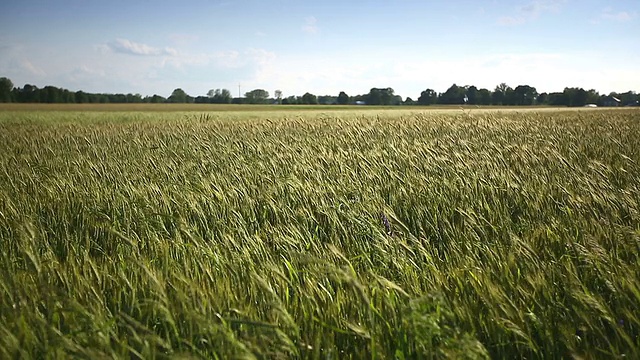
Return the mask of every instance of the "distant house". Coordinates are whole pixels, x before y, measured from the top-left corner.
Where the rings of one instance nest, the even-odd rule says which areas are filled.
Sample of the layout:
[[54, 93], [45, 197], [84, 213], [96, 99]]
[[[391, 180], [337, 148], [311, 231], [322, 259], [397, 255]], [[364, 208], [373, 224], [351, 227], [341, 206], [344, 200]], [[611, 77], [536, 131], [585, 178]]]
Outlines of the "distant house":
[[604, 99], [603, 104], [604, 106], [611, 107], [615, 107], [620, 106], [621, 102], [621, 100], [613, 96], [608, 96]]
[[366, 102], [364, 101], [355, 101], [355, 105], [366, 105]]

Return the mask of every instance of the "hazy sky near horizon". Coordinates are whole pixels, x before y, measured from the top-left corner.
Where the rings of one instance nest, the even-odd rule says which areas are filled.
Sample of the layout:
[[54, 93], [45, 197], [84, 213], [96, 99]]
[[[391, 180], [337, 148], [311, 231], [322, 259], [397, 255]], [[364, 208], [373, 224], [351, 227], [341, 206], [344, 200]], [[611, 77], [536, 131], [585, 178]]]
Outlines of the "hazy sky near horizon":
[[0, 3], [0, 75], [11, 79], [16, 87], [31, 84], [41, 87], [48, 85], [91, 92], [157, 94], [168, 97], [174, 88], [182, 88], [191, 96], [205, 95], [209, 89], [227, 88], [237, 97], [239, 83], [243, 93], [252, 89], [282, 90], [284, 96], [300, 95], [308, 91], [317, 95], [337, 95], [341, 90], [353, 95], [367, 93], [371, 87], [392, 87], [399, 96], [416, 98], [428, 87], [442, 93], [453, 83], [494, 89], [498, 83], [504, 82], [513, 87], [522, 84], [534, 85], [539, 92], [561, 91], [566, 86], [593, 88], [601, 92], [640, 90], [640, 0], [569, 0], [479, 1], [361, 0], [325, 1], [284, 0], [262, 1], [193, 0], [188, 2], [162, 1], [21, 0]]

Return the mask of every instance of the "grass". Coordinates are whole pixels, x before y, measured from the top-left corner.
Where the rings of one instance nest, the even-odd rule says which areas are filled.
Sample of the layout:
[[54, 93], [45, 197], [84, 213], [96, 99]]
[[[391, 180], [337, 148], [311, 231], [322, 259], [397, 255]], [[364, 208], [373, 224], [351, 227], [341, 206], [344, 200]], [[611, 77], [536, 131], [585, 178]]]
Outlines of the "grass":
[[598, 111], [434, 111], [391, 110], [293, 111], [264, 112], [78, 112], [0, 111], [0, 309], [0, 358], [312, 358], [316, 359], [377, 358], [640, 358], [640, 211], [640, 113], [634, 110]]

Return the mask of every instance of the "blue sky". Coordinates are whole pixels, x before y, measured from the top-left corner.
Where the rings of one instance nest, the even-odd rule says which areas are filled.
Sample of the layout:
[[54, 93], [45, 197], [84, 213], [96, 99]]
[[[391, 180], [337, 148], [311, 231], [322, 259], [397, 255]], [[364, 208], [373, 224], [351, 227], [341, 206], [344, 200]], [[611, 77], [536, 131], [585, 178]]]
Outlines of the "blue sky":
[[599, 0], [449, 1], [389, 0], [319, 1], [283, 0], [261, 1], [194, 0], [189, 2], [169, 1], [20, 0], [0, 3], [0, 75], [10, 78], [19, 87], [27, 83], [39, 86], [52, 85], [76, 91], [170, 95], [173, 89], [181, 88], [193, 96], [204, 95], [209, 89], [226, 88], [237, 96], [239, 83], [242, 93], [257, 88], [267, 89], [272, 95], [277, 88], [286, 96], [311, 92], [317, 95], [336, 95], [342, 90], [352, 95], [367, 93], [371, 87], [393, 87], [397, 94], [416, 99], [422, 90], [431, 88], [442, 93], [453, 83], [494, 89], [502, 81], [513, 87], [522, 84], [534, 86], [540, 91], [561, 91], [566, 86], [577, 86], [602, 92], [640, 90], [640, 0], [603, 1]]

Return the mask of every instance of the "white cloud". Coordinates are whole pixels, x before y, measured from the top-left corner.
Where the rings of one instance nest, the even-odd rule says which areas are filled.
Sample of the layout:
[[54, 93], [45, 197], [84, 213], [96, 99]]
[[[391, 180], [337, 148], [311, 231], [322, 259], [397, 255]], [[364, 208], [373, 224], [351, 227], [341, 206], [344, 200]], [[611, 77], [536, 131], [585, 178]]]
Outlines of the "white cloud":
[[319, 31], [317, 19], [313, 16], [312, 16], [305, 18], [305, 23], [302, 27], [302, 31], [308, 34], [317, 34]]
[[605, 9], [601, 15], [601, 19], [609, 21], [620, 22], [627, 22], [633, 20], [637, 15], [636, 13], [632, 13], [624, 11], [614, 12], [613, 10], [609, 9]]
[[516, 11], [516, 14], [507, 16], [500, 17], [497, 21], [499, 25], [509, 26], [520, 25], [536, 19], [542, 14], [550, 12], [554, 13], [559, 11], [566, 0], [533, 0], [527, 4], [519, 7]]
[[159, 48], [154, 47], [141, 43], [137, 43], [127, 39], [118, 39], [101, 46], [100, 44], [99, 49], [103, 51], [105, 50], [109, 50], [116, 53], [145, 56], [175, 56], [178, 54], [177, 50], [169, 47]]
[[250, 60], [257, 64], [265, 66], [270, 64], [276, 59], [276, 55], [274, 52], [268, 51], [264, 49], [249, 48], [249, 49], [245, 51], [246, 56], [248, 56]]
[[34, 82], [30, 79], [40, 79], [46, 76], [48, 74], [41, 65], [49, 65], [48, 63], [40, 64], [36, 61], [35, 63], [32, 59], [38, 59], [38, 56], [33, 53], [28, 51], [23, 45], [18, 45], [10, 43], [5, 43], [0, 46], [0, 52], [3, 54], [0, 57], [0, 76], [6, 76], [8, 77], [17, 84], [27, 79], [29, 81]]

